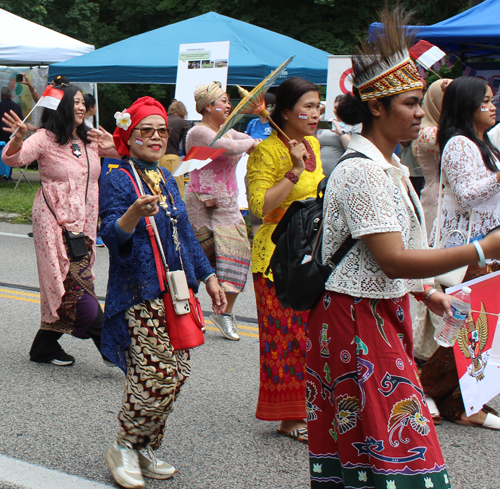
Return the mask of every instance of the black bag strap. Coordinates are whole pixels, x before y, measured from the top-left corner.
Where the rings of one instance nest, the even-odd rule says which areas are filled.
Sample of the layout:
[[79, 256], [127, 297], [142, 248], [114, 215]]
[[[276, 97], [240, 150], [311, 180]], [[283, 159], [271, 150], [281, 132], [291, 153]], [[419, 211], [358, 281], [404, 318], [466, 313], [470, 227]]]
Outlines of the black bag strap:
[[[353, 247], [358, 240], [353, 238], [350, 234], [348, 237], [331, 257], [326, 261], [326, 265], [333, 269], [337, 266], [340, 262]], [[362, 153], [356, 151], [349, 153], [345, 153], [340, 159], [337, 164], [336, 169], [339, 163], [348, 159], [356, 158], [371, 159]], [[320, 231], [318, 234], [314, 248], [316, 250], [319, 240], [320, 235], [322, 235], [322, 230], [323, 222], [322, 220]]]
[[[86, 144], [84, 140], [84, 144], [87, 161], [87, 165], [88, 169], [87, 176], [86, 188], [85, 197], [85, 202], [87, 201], [88, 189], [89, 185], [90, 167], [88, 152]], [[44, 190], [42, 182], [41, 181], [41, 186], [42, 192], [46, 205], [53, 215], [57, 223], [64, 229], [64, 227], [63, 226], [59, 224], [57, 217], [53, 210], [49, 204], [44, 192]]]

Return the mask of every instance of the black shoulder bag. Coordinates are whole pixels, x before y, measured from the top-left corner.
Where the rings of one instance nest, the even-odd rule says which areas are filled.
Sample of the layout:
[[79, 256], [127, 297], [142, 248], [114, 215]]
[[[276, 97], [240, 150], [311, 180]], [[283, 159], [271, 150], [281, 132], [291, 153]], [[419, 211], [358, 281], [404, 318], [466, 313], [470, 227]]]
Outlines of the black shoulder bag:
[[[334, 255], [330, 257], [324, 266], [322, 257], [323, 219], [323, 200], [327, 182], [325, 177], [318, 186], [317, 197], [293, 202], [289, 207], [278, 224], [272, 235], [272, 240], [276, 247], [270, 261], [270, 267], [272, 271], [277, 298], [283, 307], [290, 307], [295, 310], [300, 311], [311, 309], [319, 300], [325, 289], [325, 284], [333, 270], [344, 257], [352, 248], [357, 241], [350, 236], [342, 244]], [[356, 151], [345, 155], [340, 159], [338, 163], [351, 158], [369, 158], [363, 154]]]

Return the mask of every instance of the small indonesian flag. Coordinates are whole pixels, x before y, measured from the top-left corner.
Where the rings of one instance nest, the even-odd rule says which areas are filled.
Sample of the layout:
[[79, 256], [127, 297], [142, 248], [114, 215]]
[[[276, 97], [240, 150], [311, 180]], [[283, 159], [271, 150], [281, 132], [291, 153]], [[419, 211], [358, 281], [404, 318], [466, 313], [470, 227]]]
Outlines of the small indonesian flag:
[[422, 40], [414, 45], [410, 50], [410, 55], [414, 60], [425, 68], [429, 70], [435, 63], [439, 61], [445, 56], [445, 52], [444, 52], [436, 46], [426, 41]]
[[225, 153], [226, 149], [217, 149], [209, 147], [195, 147], [194, 145], [177, 168], [172, 174], [174, 177], [183, 175], [194, 170], [198, 170], [202, 168], [224, 153]]
[[56, 110], [60, 102], [64, 96], [64, 92], [49, 85], [44, 91], [37, 105], [38, 106], [45, 107], [54, 110]]

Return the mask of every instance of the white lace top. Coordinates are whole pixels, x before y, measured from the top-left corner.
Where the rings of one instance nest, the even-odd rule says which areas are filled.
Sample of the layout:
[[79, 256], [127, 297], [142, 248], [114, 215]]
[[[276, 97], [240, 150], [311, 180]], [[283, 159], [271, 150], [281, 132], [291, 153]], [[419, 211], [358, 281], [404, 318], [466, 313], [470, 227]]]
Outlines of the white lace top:
[[[441, 240], [449, 230], [459, 229], [467, 236], [468, 231], [470, 210], [474, 209], [471, 238], [485, 234], [492, 228], [500, 225], [500, 185], [496, 179], [496, 174], [487, 169], [483, 161], [479, 148], [470, 140], [463, 136], [455, 136], [449, 140], [444, 149], [442, 157], [442, 163], [444, 170], [444, 195], [442, 207]], [[458, 234], [452, 234], [441, 247], [449, 247], [464, 244], [464, 238]], [[430, 243], [434, 243], [436, 220], [430, 238]]]
[[[356, 240], [366, 235], [389, 232], [400, 232], [406, 249], [427, 249], [427, 239], [424, 222], [424, 214], [416, 193], [410, 183], [408, 169], [401, 165], [397, 156], [393, 155], [393, 164], [389, 164], [378, 149], [369, 140], [358, 134], [354, 134], [348, 146], [347, 152], [357, 151], [371, 158], [350, 158], [339, 164], [332, 173], [329, 180], [325, 197], [323, 247], [323, 261], [327, 260], [351, 234]], [[381, 270], [362, 239], [359, 239], [353, 247], [334, 270], [326, 283], [327, 290], [343, 293], [356, 297], [384, 299], [401, 297], [411, 291], [423, 291], [423, 280], [390, 279]], [[403, 180], [410, 190], [412, 202], [405, 188]], [[423, 225], [420, 226], [415, 207]], [[424, 282], [432, 284], [432, 279]]]

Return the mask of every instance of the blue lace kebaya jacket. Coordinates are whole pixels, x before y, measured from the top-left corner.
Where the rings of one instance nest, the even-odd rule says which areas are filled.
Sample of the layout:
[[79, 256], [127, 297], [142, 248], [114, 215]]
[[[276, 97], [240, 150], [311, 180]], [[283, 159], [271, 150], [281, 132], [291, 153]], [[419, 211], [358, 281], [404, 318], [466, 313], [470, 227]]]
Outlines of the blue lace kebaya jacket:
[[[130, 177], [119, 169], [114, 169], [103, 178], [100, 189], [100, 211], [101, 225], [99, 234], [109, 250], [110, 262], [108, 285], [106, 297], [101, 351], [112, 361], [126, 372], [125, 352], [130, 342], [130, 338], [124, 312], [129, 308], [144, 301], [160, 297], [160, 287], [151, 243], [144, 218], [140, 219], [135, 231], [125, 243], [120, 245], [114, 224], [138, 198]], [[195, 236], [186, 211], [185, 205], [180, 196], [176, 182], [168, 170], [160, 168], [167, 182], [163, 191], [169, 190], [173, 197], [177, 211], [173, 211], [169, 202], [170, 211], [177, 216], [177, 226], [184, 268], [189, 286], [196, 293], [198, 289], [197, 279], [202, 279], [214, 272]], [[170, 271], [181, 270], [179, 257], [175, 249], [172, 237], [172, 224], [161, 207], [155, 219]], [[133, 177], [133, 172], [128, 162], [122, 160], [119, 168], [126, 168]], [[149, 188], [143, 183], [144, 192], [151, 194]]]

